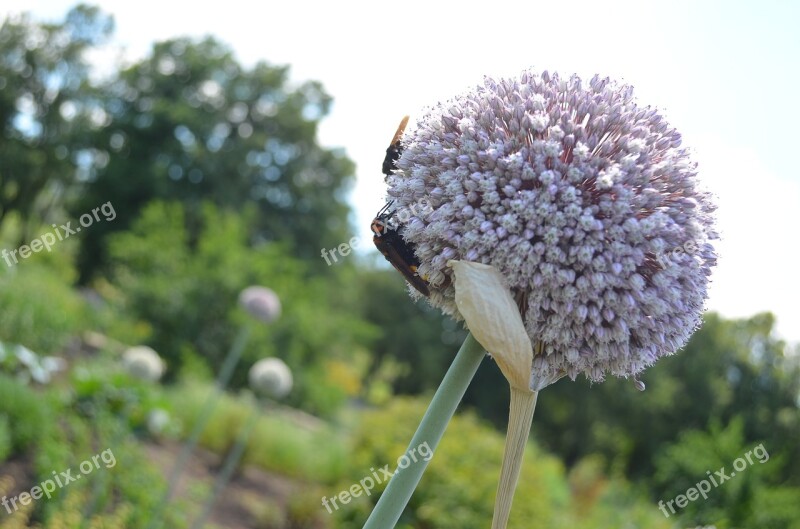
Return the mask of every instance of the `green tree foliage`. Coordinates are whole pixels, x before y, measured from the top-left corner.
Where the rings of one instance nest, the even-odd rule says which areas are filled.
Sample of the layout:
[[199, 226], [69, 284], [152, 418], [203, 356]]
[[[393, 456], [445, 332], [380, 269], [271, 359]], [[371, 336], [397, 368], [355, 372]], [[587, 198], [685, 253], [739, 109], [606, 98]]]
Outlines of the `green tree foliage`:
[[797, 465], [800, 449], [790, 440], [800, 438], [800, 415], [797, 410], [800, 391], [800, 368], [796, 355], [789, 354], [785, 343], [775, 338], [773, 334], [774, 317], [765, 314], [744, 320], [726, 320], [710, 313], [702, 326], [683, 350], [674, 356], [663, 360], [645, 372], [646, 392], [636, 392], [631, 381], [611, 379], [591, 387], [582, 381], [575, 383], [562, 381], [542, 392], [541, 407], [537, 411], [538, 432], [546, 446], [558, 451], [570, 463], [590, 453], [604, 453], [611, 468], [639, 477], [651, 476], [656, 456], [665, 446], [677, 440], [679, 432], [692, 429], [707, 430], [715, 419], [727, 424], [740, 414], [744, 421], [744, 438], [747, 443], [774, 438], [773, 451], [789, 455], [784, 475], [798, 478]]
[[[319, 249], [348, 239], [346, 192], [353, 178], [354, 165], [341, 150], [321, 148], [316, 139], [318, 123], [328, 113], [332, 100], [317, 81], [295, 85], [289, 81], [289, 67], [259, 63], [248, 69], [238, 63], [229, 48], [210, 37], [203, 40], [177, 39], [156, 44], [148, 57], [121, 72], [103, 88], [99, 107], [107, 116], [107, 124], [94, 135], [97, 149], [92, 159], [91, 175], [81, 200], [73, 208], [76, 215], [110, 200], [118, 211], [117, 220], [88, 232], [79, 264], [84, 278], [103, 263], [107, 233], [126, 229], [147, 202], [156, 199], [178, 201], [186, 206], [187, 219], [195, 225], [200, 222], [199, 204], [207, 200], [233, 212], [245, 204], [256, 205], [251, 217], [253, 237], [257, 240], [280, 241], [290, 246], [292, 253], [320, 267]], [[197, 236], [192, 228], [189, 237]]]
[[24, 242], [30, 239], [30, 221], [37, 223], [60, 210], [61, 201], [79, 173], [77, 169], [90, 151], [85, 149], [86, 133], [100, 127], [104, 118], [86, 103], [92, 99], [93, 91], [88, 85], [88, 69], [85, 53], [107, 37], [113, 26], [113, 21], [92, 7], [78, 6], [69, 12], [64, 22], [59, 24], [36, 24], [26, 16], [6, 19], [0, 27], [0, 161], [0, 223], [15, 212], [23, 223], [18, 240]]
[[159, 199], [184, 203], [191, 226], [200, 224], [199, 204], [208, 200], [233, 212], [246, 203], [254, 204], [253, 240], [283, 241], [297, 257], [308, 258], [317, 272], [325, 269], [317, 258], [320, 248], [348, 240], [346, 193], [353, 179], [354, 166], [341, 149], [322, 148], [317, 141], [317, 126], [330, 110], [332, 99], [317, 81], [295, 83], [289, 80], [289, 68], [260, 62], [250, 68], [241, 65], [226, 46], [211, 37], [200, 40], [181, 38], [155, 44], [150, 55], [105, 81], [91, 84], [85, 54], [112, 34], [113, 20], [95, 8], [81, 5], [71, 10], [62, 24], [34, 23], [26, 16], [5, 20], [0, 28], [0, 196], [0, 224], [13, 212], [23, 221], [17, 237], [22, 244], [31, 238], [29, 221], [50, 223], [65, 220], [64, 206], [74, 218], [110, 200], [119, 214], [113, 223], [99, 225], [83, 234], [78, 266], [84, 283], [107, 262], [106, 235], [126, 229], [148, 201]]
[[391, 361], [402, 366], [393, 383], [394, 391], [401, 394], [416, 394], [438, 386], [444, 373], [449, 366], [466, 334], [462, 325], [443, 315], [424, 302], [414, 303], [410, 300], [406, 289], [408, 285], [395, 270], [384, 270], [364, 271], [359, 277], [360, 299], [358, 307], [362, 318], [376, 326], [380, 331], [380, 336], [371, 346], [371, 374], [375, 374], [386, 361]]
[[348, 393], [332, 376], [328, 368], [335, 360], [348, 365], [363, 364], [366, 352], [361, 344], [367, 343], [375, 333], [374, 329], [354, 315], [356, 289], [345, 288], [354, 283], [353, 270], [344, 266], [336, 269], [337, 282], [321, 277], [309, 277], [306, 264], [290, 256], [286, 249], [276, 244], [263, 244], [255, 248], [249, 247], [252, 212], [242, 215], [223, 211], [209, 203], [203, 205], [199, 226], [195, 224], [196, 240], [190, 238], [187, 219], [182, 204], [156, 202], [147, 207], [130, 231], [112, 235], [110, 245], [114, 282], [124, 294], [129, 310], [153, 327], [150, 343], [173, 367], [179, 367], [182, 353], [188, 350], [202, 356], [216, 370], [232, 344], [237, 327], [251, 320], [237, 309], [237, 298], [242, 289], [255, 283], [274, 289], [281, 299], [283, 314], [274, 324], [255, 326], [246, 354], [250, 362], [242, 362], [235, 378], [237, 385], [244, 382], [249, 363], [260, 357], [276, 356], [285, 360], [295, 374], [295, 387], [289, 402], [325, 415], [335, 410]]
[[[706, 499], [701, 496], [687, 504], [683, 509], [674, 504], [675, 515], [670, 514], [687, 526], [691, 524], [714, 525], [759, 529], [791, 529], [800, 527], [800, 487], [780, 485], [781, 468], [785, 463], [780, 456], [775, 457], [769, 452], [776, 439], [770, 438], [758, 443], [747, 442], [744, 436], [744, 421], [739, 416], [725, 427], [713, 423], [707, 431], [692, 430], [681, 434], [679, 440], [658, 454], [656, 460], [656, 470], [652, 484], [664, 502], [668, 501], [681, 494], [686, 495], [688, 489], [702, 487], [698, 484], [705, 479]], [[664, 508], [671, 514], [669, 507]]]

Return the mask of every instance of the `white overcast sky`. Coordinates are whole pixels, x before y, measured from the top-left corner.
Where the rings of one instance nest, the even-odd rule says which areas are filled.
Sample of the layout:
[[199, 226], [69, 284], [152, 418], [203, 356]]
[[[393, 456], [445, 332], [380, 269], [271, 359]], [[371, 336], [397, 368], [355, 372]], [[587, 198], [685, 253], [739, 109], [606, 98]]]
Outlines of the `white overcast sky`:
[[[729, 317], [743, 317], [768, 309], [777, 314], [780, 334], [794, 341], [800, 340], [800, 251], [798, 245], [800, 186], [797, 164], [800, 111], [800, 1], [612, 2], [608, 1], [528, 2], [441, 2], [413, 0], [368, 3], [307, 1], [249, 2], [238, 0], [203, 3], [103, 0], [94, 3], [116, 17], [115, 47], [122, 48], [129, 61], [145, 55], [153, 42], [177, 36], [213, 34], [231, 46], [243, 63], [250, 65], [259, 60], [291, 66], [293, 80], [319, 79], [335, 100], [333, 110], [319, 130], [323, 145], [344, 147], [357, 164], [357, 183], [352, 197], [358, 236], [369, 239], [369, 221], [382, 204], [384, 189], [380, 167], [388, 141], [403, 114], [416, 114], [425, 106], [447, 98], [479, 82], [483, 75], [514, 75], [527, 66], [589, 77], [597, 72], [633, 83], [640, 102], [659, 106], [695, 152], [703, 178], [719, 198], [719, 217], [723, 238], [720, 263], [713, 280], [709, 307]], [[59, 21], [75, 2], [60, 0], [4, 0], [0, 13], [31, 11], [37, 19]], [[115, 53], [95, 58], [102, 65]], [[344, 241], [330, 241], [330, 249]]]

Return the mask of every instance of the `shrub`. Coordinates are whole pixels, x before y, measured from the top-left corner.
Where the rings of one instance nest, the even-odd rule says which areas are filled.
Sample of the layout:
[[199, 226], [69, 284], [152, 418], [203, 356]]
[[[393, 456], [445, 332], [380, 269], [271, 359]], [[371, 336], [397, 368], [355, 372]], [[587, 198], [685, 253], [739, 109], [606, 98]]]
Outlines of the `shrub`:
[[38, 441], [50, 427], [51, 418], [45, 402], [36, 392], [18, 381], [4, 374], [0, 374], [0, 416], [5, 416], [9, 426], [12, 454], [20, 453], [28, 449]]
[[[457, 414], [450, 423], [439, 447], [430, 459], [430, 464], [401, 519], [397, 528], [454, 527], [461, 529], [478, 529], [490, 525], [505, 438], [470, 412]], [[642, 527], [665, 529], [669, 527], [656, 507], [642, 501], [627, 490], [624, 483], [608, 479], [594, 471], [577, 474], [575, 479], [585, 488], [594, 488], [598, 494], [580, 495], [575, 481], [567, 479], [563, 465], [556, 459], [529, 442], [509, 522], [509, 529], [563, 528]], [[363, 413], [358, 430], [353, 440], [351, 464], [344, 479], [324, 492], [329, 499], [388, 463], [391, 472], [396, 471], [398, 458], [403, 455], [427, 404], [424, 399], [395, 399], [388, 406]], [[362, 526], [387, 484], [385, 480], [372, 490], [369, 496], [362, 495], [337, 509], [334, 514], [343, 529], [356, 529]], [[621, 522], [634, 518], [638, 525], [627, 525]], [[615, 525], [606, 524], [611, 519], [620, 522]]]
[[[342, 475], [346, 453], [344, 445], [339, 435], [321, 421], [312, 426], [302, 426], [290, 419], [279, 409], [263, 409], [251, 434], [243, 459], [243, 464], [251, 464], [286, 476], [324, 483], [334, 482]], [[203, 446], [223, 456], [235, 442], [237, 436], [248, 417], [253, 404], [245, 399], [225, 394], [218, 401], [200, 439]], [[188, 384], [175, 387], [168, 393], [173, 415], [182, 422], [184, 435], [188, 435], [201, 413], [209, 413], [203, 407], [209, 394], [214, 390], [212, 384]]]
[[22, 344], [40, 354], [52, 354], [59, 351], [67, 342], [70, 337], [74, 336], [84, 329], [86, 317], [86, 307], [79, 295], [60, 277], [49, 269], [35, 263], [26, 262], [7, 272], [0, 272], [0, 341]]
[[12, 451], [12, 441], [10, 427], [8, 417], [4, 414], [0, 414], [0, 463], [4, 462], [10, 455]]

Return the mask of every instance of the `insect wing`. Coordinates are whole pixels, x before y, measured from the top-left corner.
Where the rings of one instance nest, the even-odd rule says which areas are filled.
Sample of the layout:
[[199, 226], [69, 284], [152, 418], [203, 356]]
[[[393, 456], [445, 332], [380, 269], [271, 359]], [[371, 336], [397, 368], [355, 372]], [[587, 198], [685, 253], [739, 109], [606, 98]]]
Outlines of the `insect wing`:
[[416, 266], [408, 262], [398, 250], [395, 246], [393, 236], [398, 236], [394, 233], [386, 232], [383, 237], [374, 236], [373, 241], [378, 249], [397, 271], [401, 273], [404, 277], [414, 288], [427, 297], [430, 293], [426, 282], [416, 274]]
[[386, 151], [386, 155], [382, 167], [382, 171], [385, 175], [389, 176], [395, 167], [395, 163], [402, 153], [401, 139], [408, 122], [410, 116], [404, 116], [389, 146]]

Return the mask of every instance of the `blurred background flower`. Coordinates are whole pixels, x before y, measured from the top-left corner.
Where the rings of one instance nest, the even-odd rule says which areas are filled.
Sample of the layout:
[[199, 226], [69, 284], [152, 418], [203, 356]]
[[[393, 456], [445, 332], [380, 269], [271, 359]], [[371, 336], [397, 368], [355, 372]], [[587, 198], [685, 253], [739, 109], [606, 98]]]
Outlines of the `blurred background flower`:
[[162, 408], [156, 408], [148, 411], [146, 419], [146, 426], [148, 433], [157, 438], [165, 433], [170, 424], [171, 420], [169, 412]]
[[154, 382], [160, 379], [166, 370], [166, 366], [164, 362], [155, 350], [147, 346], [134, 346], [125, 350], [123, 354], [122, 361], [125, 368], [131, 375], [144, 380]]
[[257, 393], [261, 395], [276, 399], [284, 398], [291, 391], [293, 384], [293, 378], [290, 370], [286, 364], [281, 360], [277, 358], [265, 358], [255, 363], [251, 368], [249, 374], [249, 380], [251, 388]]
[[280, 316], [281, 310], [281, 305], [278, 296], [271, 290], [267, 288], [259, 286], [250, 286], [243, 290], [240, 295], [239, 300], [240, 305], [253, 317], [265, 323], [270, 323], [276, 320]]

